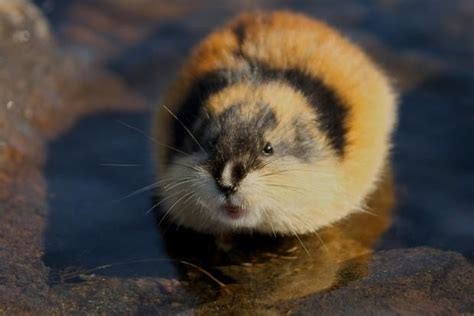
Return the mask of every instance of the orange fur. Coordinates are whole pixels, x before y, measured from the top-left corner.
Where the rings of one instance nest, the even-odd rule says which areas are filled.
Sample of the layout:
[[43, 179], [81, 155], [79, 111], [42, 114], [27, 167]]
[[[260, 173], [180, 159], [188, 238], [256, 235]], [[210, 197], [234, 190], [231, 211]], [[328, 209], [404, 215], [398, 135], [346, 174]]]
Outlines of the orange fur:
[[[195, 80], [212, 71], [225, 68], [238, 69], [244, 62], [235, 55], [236, 50], [249, 57], [263, 62], [277, 69], [297, 68], [321, 80], [326, 85], [335, 91], [349, 109], [347, 120], [347, 138], [346, 153], [341, 160], [333, 159], [329, 164], [336, 167], [340, 176], [338, 184], [346, 194], [340, 202], [340, 207], [360, 208], [365, 197], [373, 190], [386, 160], [390, 147], [390, 138], [396, 119], [396, 97], [385, 75], [357, 46], [346, 39], [339, 33], [325, 24], [302, 15], [283, 11], [268, 13], [249, 13], [241, 15], [207, 37], [195, 48], [179, 74], [176, 81], [162, 102], [176, 113]], [[251, 88], [243, 84], [239, 87], [233, 86], [211, 97], [208, 103], [209, 111], [218, 113], [224, 110], [225, 103], [219, 100], [232, 99], [234, 95], [251, 95]], [[160, 143], [169, 144], [172, 118], [160, 107], [155, 116], [153, 135]], [[309, 109], [296, 92], [286, 94], [287, 101], [298, 106], [286, 108], [282, 105], [277, 105], [280, 117], [295, 115]], [[162, 163], [167, 150], [158, 146], [159, 172], [167, 167]], [[263, 92], [263, 98], [278, 99], [278, 85], [271, 88], [277, 93]], [[236, 31], [240, 27], [245, 28], [245, 38], [241, 46]]]

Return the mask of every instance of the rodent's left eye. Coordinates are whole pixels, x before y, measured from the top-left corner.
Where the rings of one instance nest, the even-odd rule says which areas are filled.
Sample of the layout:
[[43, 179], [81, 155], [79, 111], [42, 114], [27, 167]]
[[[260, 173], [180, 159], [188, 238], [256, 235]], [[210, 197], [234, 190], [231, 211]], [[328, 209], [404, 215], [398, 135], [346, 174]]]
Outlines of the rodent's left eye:
[[264, 147], [263, 150], [263, 154], [264, 154], [268, 156], [269, 156], [273, 154], [273, 148], [271, 144], [272, 143], [267, 142]]

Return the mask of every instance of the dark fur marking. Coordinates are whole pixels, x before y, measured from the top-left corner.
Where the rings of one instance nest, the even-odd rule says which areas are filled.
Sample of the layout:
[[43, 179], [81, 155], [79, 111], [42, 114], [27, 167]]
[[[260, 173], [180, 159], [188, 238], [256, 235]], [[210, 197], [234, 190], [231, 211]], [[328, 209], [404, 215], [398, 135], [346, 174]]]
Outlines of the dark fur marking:
[[318, 115], [319, 119], [318, 126], [319, 130], [326, 134], [330, 140], [330, 144], [339, 156], [343, 156], [346, 143], [346, 137], [347, 129], [345, 125], [346, 118], [348, 113], [348, 109], [333, 90], [327, 86], [320, 80], [298, 69], [289, 69], [281, 70], [275, 69], [263, 64], [258, 64], [252, 66], [261, 76], [261, 81], [281, 81], [285, 82], [298, 91], [302, 92], [309, 102], [313, 107]]
[[316, 149], [317, 145], [313, 141], [311, 133], [307, 123], [300, 119], [295, 119], [292, 124], [292, 128], [294, 136], [292, 139], [286, 140], [281, 140], [275, 144], [276, 152], [277, 150], [278, 155], [284, 155], [293, 156], [303, 161], [308, 162], [312, 161], [317, 153]]
[[246, 31], [246, 27], [245, 23], [241, 22], [234, 26], [234, 27], [232, 31], [236, 38], [237, 42], [237, 47], [233, 52], [234, 55], [238, 58], [243, 59], [247, 59], [243, 50], [243, 46], [247, 36]]
[[319, 119], [318, 128], [327, 135], [330, 141], [330, 144], [341, 158], [344, 154], [345, 146], [347, 141], [346, 136], [347, 132], [347, 128], [345, 124], [348, 113], [348, 109], [333, 90], [328, 87], [320, 80], [318, 80], [307, 74], [295, 69], [284, 70], [285, 79], [296, 89], [302, 92], [317, 112]]
[[233, 166], [232, 175], [232, 180], [234, 183], [238, 183], [245, 177], [246, 173], [246, 171], [244, 166], [242, 163], [238, 163]]
[[[183, 123], [190, 129], [192, 128], [198, 118], [202, 105], [209, 97], [211, 95], [221, 90], [230, 84], [228, 71], [217, 71], [208, 74], [196, 82], [183, 102], [176, 114]], [[185, 141], [189, 136], [183, 127], [175, 120], [172, 127], [173, 133], [173, 144], [178, 148], [183, 148]]]
[[219, 184], [224, 167], [230, 162], [234, 164], [231, 172], [231, 177], [234, 187], [252, 170], [259, 167], [261, 163], [259, 159], [265, 142], [264, 136], [265, 132], [276, 127], [277, 123], [275, 114], [269, 106], [261, 105], [258, 113], [251, 117], [246, 117], [241, 114], [241, 105], [234, 105], [225, 110], [219, 117], [207, 121], [205, 129], [207, 134], [202, 137], [213, 139], [213, 146], [209, 149], [210, 157], [206, 164], [210, 172]]
[[[233, 71], [224, 69], [212, 72], [197, 80], [181, 106], [179, 106], [178, 117], [190, 128], [196, 124], [202, 104], [212, 95], [236, 82], [249, 81], [256, 84], [273, 81], [282, 81], [299, 91], [307, 98], [319, 117], [318, 128], [327, 135], [331, 146], [341, 158], [344, 154], [345, 146], [347, 142], [346, 137], [347, 128], [345, 124], [348, 113], [348, 109], [333, 90], [327, 86], [320, 80], [298, 69], [287, 69], [281, 70], [272, 68], [262, 63], [256, 62], [248, 62], [249, 67], [238, 71]], [[173, 125], [174, 146], [182, 148], [188, 135], [176, 121]], [[239, 124], [240, 120], [227, 120], [229, 124]], [[243, 143], [245, 148], [245, 143], [249, 141], [244, 139]], [[190, 150], [197, 150], [195, 146]]]
[[240, 51], [242, 46], [245, 41], [246, 35], [246, 27], [244, 23], [242, 22], [240, 23], [238, 23], [232, 30], [237, 39], [237, 41]]

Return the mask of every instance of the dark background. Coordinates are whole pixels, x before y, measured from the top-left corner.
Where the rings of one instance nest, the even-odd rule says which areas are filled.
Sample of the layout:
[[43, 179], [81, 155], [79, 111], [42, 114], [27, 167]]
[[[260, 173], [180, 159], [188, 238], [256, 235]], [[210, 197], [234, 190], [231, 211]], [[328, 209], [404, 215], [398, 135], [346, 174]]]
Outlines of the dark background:
[[[473, 144], [474, 108], [474, 61], [473, 35], [474, 5], [472, 1], [228, 1], [175, 1], [65, 1], [37, 0], [38, 4], [48, 16], [61, 45], [81, 58], [97, 63], [122, 76], [132, 88], [149, 99], [151, 107], [158, 102], [162, 90], [171, 80], [181, 60], [193, 45], [210, 30], [243, 9], [290, 8], [327, 21], [358, 43], [391, 75], [400, 93], [400, 121], [394, 138], [393, 159], [396, 180], [397, 204], [393, 225], [379, 243], [379, 249], [427, 246], [460, 252], [472, 259], [474, 255], [474, 148]], [[84, 119], [73, 129], [50, 146], [46, 175], [48, 183], [50, 211], [46, 240], [45, 262], [53, 267], [98, 265], [102, 263], [156, 256], [162, 252], [162, 245], [154, 229], [151, 216], [144, 214], [151, 204], [151, 191], [117, 202], [130, 192], [153, 182], [153, 173], [147, 139], [116, 121], [122, 121], [147, 132], [150, 112], [135, 114], [103, 114]], [[135, 164], [139, 166], [122, 167], [103, 166], [108, 163]], [[154, 274], [164, 273], [155, 269]]]

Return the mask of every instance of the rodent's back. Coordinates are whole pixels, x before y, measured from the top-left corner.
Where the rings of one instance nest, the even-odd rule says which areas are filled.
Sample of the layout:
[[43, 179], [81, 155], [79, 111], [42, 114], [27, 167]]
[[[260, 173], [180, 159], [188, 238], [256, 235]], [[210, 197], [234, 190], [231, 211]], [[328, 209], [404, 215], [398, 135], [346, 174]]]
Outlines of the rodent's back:
[[[361, 50], [336, 31], [325, 24], [302, 15], [281, 11], [269, 13], [252, 13], [241, 15], [206, 38], [194, 49], [162, 103], [179, 116], [184, 124], [191, 124], [190, 119], [202, 105], [199, 100], [203, 101], [224, 88], [237, 83], [244, 77], [248, 80], [284, 81], [311, 101], [312, 110], [316, 113], [316, 123], [333, 151], [333, 163], [338, 167], [340, 185], [344, 193], [344, 205], [351, 205], [355, 208], [360, 207], [365, 196], [373, 189], [383, 167], [390, 148], [390, 138], [396, 118], [396, 98], [386, 77]], [[176, 120], [160, 106], [155, 117], [153, 136], [161, 143], [180, 148], [182, 142], [176, 132]], [[173, 154], [168, 148], [158, 146], [157, 151], [160, 161], [158, 170], [165, 170], [167, 162]], [[292, 112], [292, 104], [287, 104], [287, 111]], [[254, 75], [253, 79], [247, 78]]]

